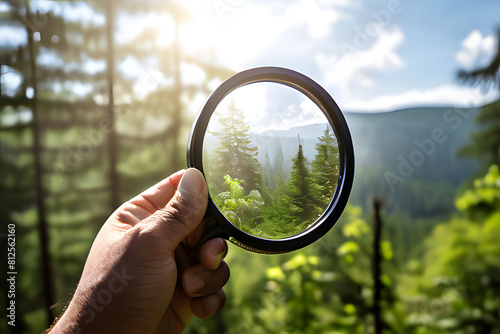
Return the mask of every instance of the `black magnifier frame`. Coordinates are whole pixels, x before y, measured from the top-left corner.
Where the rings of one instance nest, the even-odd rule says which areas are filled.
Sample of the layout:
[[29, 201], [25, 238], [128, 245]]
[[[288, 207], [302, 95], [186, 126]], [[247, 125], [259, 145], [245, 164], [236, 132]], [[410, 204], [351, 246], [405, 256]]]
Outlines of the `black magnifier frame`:
[[212, 237], [222, 237], [243, 248], [254, 252], [271, 254], [288, 252], [302, 248], [317, 240], [328, 232], [340, 217], [347, 203], [352, 186], [354, 175], [354, 152], [350, 132], [342, 112], [334, 100], [325, 89], [308, 77], [298, 72], [286, 68], [276, 67], [259, 67], [240, 72], [223, 82], [209, 97], [196, 117], [191, 130], [188, 144], [187, 157], [188, 167], [193, 167], [199, 170], [204, 174], [203, 163], [203, 146], [205, 134], [211, 117], [219, 104], [229, 93], [236, 89], [249, 84], [261, 82], [279, 83], [293, 88], [309, 97], [322, 111], [334, 131], [338, 143], [340, 165], [338, 183], [333, 197], [323, 214], [309, 227], [298, 234], [281, 239], [265, 239], [251, 235], [239, 229], [226, 219], [214, 203], [209, 195], [207, 210], [205, 217], [205, 228], [204, 235], [208, 234]]

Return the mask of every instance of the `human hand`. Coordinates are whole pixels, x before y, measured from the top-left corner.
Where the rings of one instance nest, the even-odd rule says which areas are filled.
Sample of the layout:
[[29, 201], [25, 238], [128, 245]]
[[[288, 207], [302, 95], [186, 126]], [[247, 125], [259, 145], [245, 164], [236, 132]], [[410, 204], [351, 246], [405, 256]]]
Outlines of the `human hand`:
[[202, 174], [194, 168], [177, 172], [124, 204], [113, 213], [102, 227], [93, 244], [86, 262], [81, 279], [71, 302], [62, 316], [52, 329], [51, 333], [181, 333], [194, 315], [203, 318], [209, 317], [225, 304], [225, 295], [222, 288], [229, 278], [229, 270], [223, 259], [227, 251], [225, 240], [218, 238], [210, 240], [200, 247], [196, 248], [203, 229], [201, 222], [207, 206], [207, 186]]

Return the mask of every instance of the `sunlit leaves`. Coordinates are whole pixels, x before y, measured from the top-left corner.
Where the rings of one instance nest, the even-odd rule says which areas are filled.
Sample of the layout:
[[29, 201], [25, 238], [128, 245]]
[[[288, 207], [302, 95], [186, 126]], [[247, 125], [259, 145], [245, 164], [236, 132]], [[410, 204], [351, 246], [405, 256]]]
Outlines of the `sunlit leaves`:
[[474, 181], [473, 188], [469, 189], [460, 197], [456, 201], [457, 208], [462, 211], [468, 211], [472, 213], [485, 210], [490, 211], [494, 209], [500, 209], [500, 172], [498, 166], [491, 165], [485, 177]]
[[357, 243], [353, 241], [347, 241], [338, 248], [337, 253], [338, 255], [343, 256], [347, 255], [348, 254], [354, 254], [358, 252], [359, 251], [359, 247]]
[[385, 240], [382, 240], [381, 243], [381, 252], [382, 256], [385, 260], [390, 261], [393, 257], [394, 254], [393, 253], [392, 247], [390, 242]]
[[360, 237], [361, 235], [369, 233], [369, 228], [365, 221], [361, 219], [357, 219], [343, 226], [343, 232], [346, 237]]
[[356, 313], [357, 311], [357, 309], [355, 305], [351, 304], [347, 304], [344, 306], [344, 310], [346, 313], [351, 315]]
[[266, 274], [267, 278], [271, 280], [278, 281], [283, 281], [285, 278], [285, 276], [282, 269], [278, 266], [279, 267], [272, 267], [267, 269]]
[[[242, 229], [248, 228], [249, 227], [244, 225], [252, 225], [255, 221], [256, 217], [260, 217], [260, 206], [263, 204], [261, 195], [257, 190], [253, 190], [245, 197], [245, 191], [241, 184], [245, 181], [231, 178], [228, 174], [223, 177], [225, 180], [224, 184], [229, 186], [230, 191], [226, 191], [219, 194], [213, 199], [214, 202], [224, 216], [235, 226]], [[245, 216], [249, 211], [249, 215]]]

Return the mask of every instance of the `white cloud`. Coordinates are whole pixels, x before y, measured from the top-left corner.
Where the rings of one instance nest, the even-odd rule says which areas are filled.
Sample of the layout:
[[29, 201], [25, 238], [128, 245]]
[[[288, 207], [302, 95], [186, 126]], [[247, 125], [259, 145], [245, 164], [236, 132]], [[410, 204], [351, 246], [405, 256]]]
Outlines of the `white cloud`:
[[340, 19], [340, 14], [338, 11], [328, 7], [334, 6], [339, 4], [344, 6], [343, 2], [330, 1], [326, 6], [319, 3], [325, 3], [325, 1], [300, 0], [297, 4], [290, 5], [281, 24], [291, 27], [298, 24], [306, 24], [308, 28], [308, 35], [312, 38], [319, 39], [327, 37], [331, 31], [330, 26], [332, 24]]
[[477, 30], [472, 30], [469, 34], [462, 42], [461, 50], [455, 54], [455, 57], [460, 64], [466, 69], [470, 69], [481, 66], [485, 66], [492, 58], [495, 50], [495, 39], [494, 35], [487, 36], [483, 37], [481, 33]]
[[267, 106], [267, 93], [265, 84], [248, 84], [233, 91], [222, 100], [217, 107], [213, 115], [213, 119], [217, 120], [217, 122], [210, 122], [213, 126], [217, 127], [218, 118], [222, 117], [228, 113], [233, 105], [243, 113], [245, 120], [245, 122], [251, 126], [253, 131], [259, 131], [260, 129], [262, 120], [269, 116], [266, 110]]
[[343, 102], [343, 109], [347, 110], [365, 112], [390, 111], [402, 108], [418, 106], [441, 105], [448, 105], [460, 107], [477, 107], [493, 101], [498, 98], [498, 92], [493, 89], [485, 92], [478, 88], [467, 87], [449, 84], [445, 84], [440, 86], [428, 89], [414, 89], [398, 94], [384, 95], [367, 100], [352, 100]]
[[335, 55], [326, 55], [321, 53], [316, 57], [316, 61], [320, 70], [324, 75], [324, 82], [329, 85], [333, 85], [344, 92], [348, 92], [352, 90], [354, 86], [373, 86], [375, 83], [374, 72], [381, 72], [399, 69], [405, 66], [404, 60], [397, 54], [395, 50], [404, 40], [403, 32], [397, 27], [391, 30], [382, 30], [370, 47], [358, 50], [350, 54], [343, 55], [341, 58]]
[[188, 54], [195, 55], [201, 60], [213, 63], [214, 61], [233, 70], [240, 70], [246, 67], [245, 64], [254, 59], [264, 50], [268, 48], [270, 44], [284, 29], [266, 9], [248, 2], [232, 7], [220, 17], [210, 2], [193, 1], [185, 3], [192, 12], [192, 20], [180, 26], [180, 43], [184, 51]]
[[190, 64], [185, 62], [181, 62], [180, 67], [181, 78], [181, 82], [186, 85], [198, 85], [201, 83], [205, 82], [207, 76], [203, 69], [196, 65]]
[[[294, 89], [284, 85], [269, 83], [257, 83], [244, 86], [235, 90], [225, 97], [217, 107], [212, 119], [216, 121], [210, 122], [211, 132], [220, 129], [218, 122], [218, 118], [228, 113], [233, 103], [243, 114], [246, 122], [251, 128], [251, 131], [257, 133], [273, 130], [285, 130], [293, 127], [328, 122], [321, 110], [311, 99]], [[275, 100], [276, 95], [280, 98]]]
[[221, 2], [194, 1], [182, 3], [192, 12], [192, 20], [181, 27], [180, 32], [180, 42], [185, 52], [189, 54], [194, 54], [198, 57], [202, 57], [211, 62], [215, 60], [234, 70], [240, 70], [247, 67], [247, 64], [263, 53], [273, 49], [274, 44], [281, 39], [295, 48], [300, 41], [288, 32], [303, 29], [310, 39], [323, 39], [329, 37], [332, 31], [332, 26], [342, 18], [340, 9], [351, 5], [345, 0], [300, 0], [293, 3], [288, 4], [283, 11], [270, 11], [269, 7], [249, 1], [241, 1], [227, 2], [225, 6], [220, 8], [214, 5]]

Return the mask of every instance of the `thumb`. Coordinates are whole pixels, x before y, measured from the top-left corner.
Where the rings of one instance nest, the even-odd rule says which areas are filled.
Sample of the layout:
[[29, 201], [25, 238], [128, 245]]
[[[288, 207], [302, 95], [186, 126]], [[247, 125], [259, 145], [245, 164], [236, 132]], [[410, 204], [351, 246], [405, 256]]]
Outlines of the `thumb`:
[[165, 207], [161, 209], [149, 218], [150, 222], [146, 225], [155, 230], [154, 233], [158, 233], [162, 236], [168, 250], [173, 253], [179, 244], [194, 231], [199, 226], [206, 211], [208, 194], [206, 182], [201, 172], [193, 168], [186, 170], [180, 181], [175, 194]]

